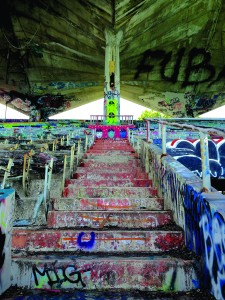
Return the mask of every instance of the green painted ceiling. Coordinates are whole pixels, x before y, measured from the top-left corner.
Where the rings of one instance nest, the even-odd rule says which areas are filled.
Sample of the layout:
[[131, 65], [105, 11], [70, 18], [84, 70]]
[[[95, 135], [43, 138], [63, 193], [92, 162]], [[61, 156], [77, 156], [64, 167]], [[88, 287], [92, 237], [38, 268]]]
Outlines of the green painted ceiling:
[[[105, 29], [124, 32], [120, 47], [121, 85], [121, 97], [141, 105], [167, 113], [174, 117], [194, 116], [224, 104], [225, 92], [225, 5], [223, 0], [91, 0], [5, 0], [0, 3], [0, 75], [1, 103], [5, 102], [4, 92], [15, 91], [24, 95], [23, 102], [33, 97], [41, 97], [43, 104], [46, 96], [53, 96], [53, 102], [60, 102], [62, 97], [67, 100], [64, 110], [79, 106], [104, 97]], [[12, 107], [29, 114], [21, 103], [14, 107], [13, 102], [9, 102]]]

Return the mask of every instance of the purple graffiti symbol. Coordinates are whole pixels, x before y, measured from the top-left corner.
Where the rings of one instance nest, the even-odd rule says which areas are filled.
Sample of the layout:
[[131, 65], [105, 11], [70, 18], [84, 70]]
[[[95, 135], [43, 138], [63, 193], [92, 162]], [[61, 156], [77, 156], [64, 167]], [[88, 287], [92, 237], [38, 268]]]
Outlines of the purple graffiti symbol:
[[1, 269], [4, 263], [5, 257], [5, 253], [3, 253], [3, 251], [5, 243], [5, 234], [3, 234], [1, 228], [0, 229], [0, 269]]
[[90, 233], [90, 240], [86, 241], [82, 241], [82, 239], [85, 234], [86, 233], [83, 232], [79, 233], [79, 234], [77, 238], [77, 243], [80, 248], [83, 248], [90, 249], [94, 246], [95, 240], [95, 233], [93, 232]]

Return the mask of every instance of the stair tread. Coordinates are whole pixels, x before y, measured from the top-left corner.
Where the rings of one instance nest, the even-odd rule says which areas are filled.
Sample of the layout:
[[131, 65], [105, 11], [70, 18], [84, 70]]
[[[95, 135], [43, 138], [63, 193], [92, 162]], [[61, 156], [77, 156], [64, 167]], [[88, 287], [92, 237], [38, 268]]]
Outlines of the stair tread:
[[22, 299], [21, 296], [22, 295], [28, 299], [32, 299], [41, 300], [46, 299], [53, 300], [51, 299], [72, 300], [80, 299], [85, 300], [144, 300], [148, 299], [157, 300], [211, 300], [216, 299], [206, 291], [194, 290], [186, 292], [166, 292], [160, 291], [156, 292], [138, 291], [140, 290], [134, 291], [86, 291], [88, 290], [82, 291], [74, 290], [73, 292], [67, 291], [60, 292], [58, 291], [56, 297], [55, 295], [56, 293], [36, 289], [35, 291], [27, 289], [23, 289], [16, 287], [12, 287], [2, 295], [3, 299], [7, 300], [18, 299]]
[[[127, 290], [154, 291], [158, 290], [169, 291], [175, 287], [177, 291], [182, 291], [195, 289], [198, 282], [196, 270], [198, 265], [196, 258], [184, 247], [184, 230], [173, 222], [172, 211], [163, 207], [164, 200], [157, 196], [157, 189], [151, 186], [152, 181], [148, 176], [129, 141], [123, 140], [117, 140], [97, 141], [84, 155], [79, 165], [74, 172], [73, 179], [66, 179], [63, 193], [64, 197], [53, 199], [53, 209], [48, 211], [48, 222], [43, 226], [14, 227], [12, 231], [12, 264], [17, 272], [13, 279], [15, 285], [33, 288], [65, 290], [69, 289], [100, 290]], [[149, 182], [149, 186], [139, 186]], [[106, 186], [106, 182], [110, 184], [110, 186]]]
[[[130, 255], [130, 253], [128, 258], [126, 254], [124, 255], [110, 255], [102, 253], [100, 254], [91, 254], [87, 255], [86, 252], [84, 255], [81, 251], [81, 253], [75, 254], [70, 254], [69, 257], [65, 257], [62, 253], [51, 253], [46, 256], [45, 254], [38, 255], [38, 259], [40, 260], [49, 261], [54, 261], [57, 259], [56, 258], [61, 261], [77, 261], [78, 259], [82, 261], [92, 261], [92, 260], [96, 262], [96, 264], [98, 260], [99, 262], [105, 260], [115, 262], [120, 261], [128, 262], [126, 261], [132, 262], [141, 261], [145, 261], [153, 263], [159, 261], [166, 261], [172, 263], [177, 263], [177, 262], [181, 264], [192, 263], [195, 259], [196, 258], [188, 259], [189, 258], [184, 259], [184, 257], [171, 256], [170, 254], [164, 254], [156, 255], [152, 254], [150, 255], [146, 254], [136, 255], [137, 254]], [[33, 255], [29, 255], [25, 257], [21, 256], [15, 258], [13, 254], [12, 256], [13, 261], [14, 260], [33, 261]]]

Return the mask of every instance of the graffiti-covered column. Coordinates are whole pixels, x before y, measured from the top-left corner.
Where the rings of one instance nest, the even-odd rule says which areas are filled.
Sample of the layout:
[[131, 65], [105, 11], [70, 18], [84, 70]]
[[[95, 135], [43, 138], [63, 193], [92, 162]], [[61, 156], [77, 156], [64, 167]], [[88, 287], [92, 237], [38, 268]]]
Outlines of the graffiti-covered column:
[[104, 112], [106, 124], [115, 125], [120, 123], [120, 116], [119, 118], [120, 112], [120, 71], [119, 52], [119, 48], [120, 42], [122, 38], [122, 31], [119, 32], [115, 35], [113, 31], [107, 29], [105, 32], [106, 41], [105, 60], [105, 73], [104, 96]]
[[12, 230], [13, 216], [14, 210], [15, 198], [15, 194], [14, 189], [2, 189], [0, 196], [0, 295], [5, 291], [11, 286], [11, 277], [12, 273], [11, 266], [11, 250]]
[[122, 39], [123, 34], [122, 31], [120, 31], [116, 34], [115, 41], [115, 95], [116, 93], [115, 98], [117, 98], [118, 104], [117, 103], [118, 114], [120, 117], [120, 43]]

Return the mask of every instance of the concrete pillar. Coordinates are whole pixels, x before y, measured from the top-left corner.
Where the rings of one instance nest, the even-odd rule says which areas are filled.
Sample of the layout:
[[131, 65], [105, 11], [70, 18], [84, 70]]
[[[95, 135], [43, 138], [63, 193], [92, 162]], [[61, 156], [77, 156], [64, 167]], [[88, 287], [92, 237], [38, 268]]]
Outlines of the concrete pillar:
[[15, 193], [14, 189], [1, 189], [0, 192], [0, 295], [4, 293], [11, 285], [11, 277], [12, 273], [11, 266], [11, 251], [12, 229], [13, 219], [15, 200]]
[[120, 70], [119, 47], [122, 37], [122, 31], [120, 31], [116, 34], [111, 30], [107, 29], [109, 30], [105, 30], [106, 45], [105, 54], [105, 73], [104, 96], [104, 115], [106, 115], [106, 120], [105, 120], [107, 124], [115, 125], [120, 123]]
[[120, 43], [122, 39], [123, 33], [124, 32], [120, 31], [116, 34], [115, 41], [115, 92], [117, 96], [118, 103], [117, 105], [117, 109], [119, 117], [119, 121], [120, 119]]

